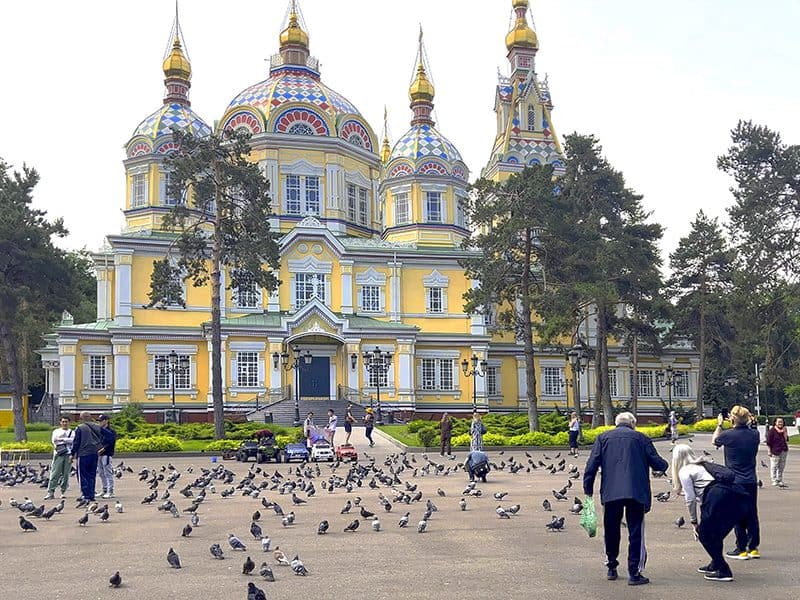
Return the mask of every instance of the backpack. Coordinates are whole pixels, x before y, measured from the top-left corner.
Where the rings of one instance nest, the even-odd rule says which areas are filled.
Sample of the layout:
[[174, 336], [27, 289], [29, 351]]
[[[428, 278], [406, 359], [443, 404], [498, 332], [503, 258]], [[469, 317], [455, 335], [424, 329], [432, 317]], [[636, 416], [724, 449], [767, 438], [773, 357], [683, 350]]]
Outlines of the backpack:
[[716, 482], [720, 483], [733, 484], [735, 479], [735, 474], [729, 467], [712, 462], [704, 461], [701, 464], [714, 479]]

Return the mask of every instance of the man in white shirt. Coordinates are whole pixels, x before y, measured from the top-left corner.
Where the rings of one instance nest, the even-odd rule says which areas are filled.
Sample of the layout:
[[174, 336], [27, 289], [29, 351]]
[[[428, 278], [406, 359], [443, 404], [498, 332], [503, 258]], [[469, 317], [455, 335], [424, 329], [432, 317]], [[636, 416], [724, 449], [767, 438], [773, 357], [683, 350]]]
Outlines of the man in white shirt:
[[62, 416], [60, 420], [60, 427], [54, 429], [51, 436], [51, 440], [53, 447], [53, 458], [48, 489], [45, 500], [52, 499], [56, 488], [60, 485], [61, 491], [60, 497], [64, 498], [68, 486], [71, 467], [71, 456], [72, 444], [74, 437], [74, 432], [70, 427], [70, 419], [66, 416]]
[[329, 440], [332, 446], [334, 443], [334, 438], [337, 426], [337, 422], [338, 420], [332, 408], [327, 411], [328, 413], [329, 421], [326, 429], [326, 433]]

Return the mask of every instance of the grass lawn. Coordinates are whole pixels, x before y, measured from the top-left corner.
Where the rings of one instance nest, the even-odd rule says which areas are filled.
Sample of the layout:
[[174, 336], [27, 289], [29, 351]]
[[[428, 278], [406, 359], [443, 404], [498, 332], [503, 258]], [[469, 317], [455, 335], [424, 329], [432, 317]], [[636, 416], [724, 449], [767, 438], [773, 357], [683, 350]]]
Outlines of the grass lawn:
[[797, 435], [790, 436], [788, 442], [791, 445], [800, 445], [800, 434], [795, 434]]
[[406, 425], [383, 425], [378, 427], [378, 429], [405, 445], [410, 446], [419, 446], [420, 442], [416, 434], [408, 433]]
[[[51, 431], [29, 431], [27, 434], [27, 440], [30, 441], [51, 443]], [[0, 447], [3, 443], [7, 443], [16, 441], [13, 433], [7, 432], [0, 432]]]

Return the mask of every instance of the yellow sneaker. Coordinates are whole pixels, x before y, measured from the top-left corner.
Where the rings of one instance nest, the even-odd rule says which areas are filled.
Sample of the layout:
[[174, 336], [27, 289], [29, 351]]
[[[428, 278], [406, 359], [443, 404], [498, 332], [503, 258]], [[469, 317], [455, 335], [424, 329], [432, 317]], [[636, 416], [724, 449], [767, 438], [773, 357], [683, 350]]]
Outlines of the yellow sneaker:
[[748, 557], [751, 559], [758, 559], [760, 558], [760, 554], [758, 550], [759, 549], [753, 549], [748, 552]]

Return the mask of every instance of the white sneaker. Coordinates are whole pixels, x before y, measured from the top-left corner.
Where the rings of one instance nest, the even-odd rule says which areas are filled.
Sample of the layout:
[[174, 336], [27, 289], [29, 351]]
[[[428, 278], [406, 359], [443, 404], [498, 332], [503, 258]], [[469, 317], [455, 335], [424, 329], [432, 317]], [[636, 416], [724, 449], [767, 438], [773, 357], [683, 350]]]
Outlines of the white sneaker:
[[44, 498], [44, 500], [49, 500], [54, 498], [54, 494], [49, 492], [48, 492]]
[[105, 492], [101, 497], [105, 499], [111, 498], [115, 497], [114, 496], [113, 492]]
[[65, 499], [67, 497], [66, 494], [67, 493], [62, 492], [59, 497], [61, 499]]

